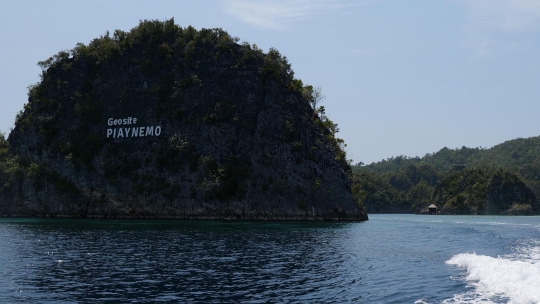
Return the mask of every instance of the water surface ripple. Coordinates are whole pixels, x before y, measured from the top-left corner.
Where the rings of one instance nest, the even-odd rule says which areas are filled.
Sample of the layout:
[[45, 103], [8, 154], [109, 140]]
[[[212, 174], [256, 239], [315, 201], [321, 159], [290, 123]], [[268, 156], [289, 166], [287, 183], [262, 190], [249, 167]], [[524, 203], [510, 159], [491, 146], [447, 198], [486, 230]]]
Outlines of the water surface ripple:
[[[519, 221], [514, 218], [492, 217], [488, 218], [399, 215], [372, 215], [370, 221], [361, 223], [243, 222], [129, 221], [0, 219], [0, 303], [31, 302], [38, 303], [109, 303], [118, 302], [141, 303], [436, 303], [456, 303], [461, 301], [473, 287], [466, 277], [466, 266], [445, 263], [462, 252], [492, 257], [519, 252], [528, 258], [540, 244], [538, 236], [539, 217], [529, 217]], [[511, 299], [502, 294], [490, 298], [483, 293], [491, 303], [506, 303]]]

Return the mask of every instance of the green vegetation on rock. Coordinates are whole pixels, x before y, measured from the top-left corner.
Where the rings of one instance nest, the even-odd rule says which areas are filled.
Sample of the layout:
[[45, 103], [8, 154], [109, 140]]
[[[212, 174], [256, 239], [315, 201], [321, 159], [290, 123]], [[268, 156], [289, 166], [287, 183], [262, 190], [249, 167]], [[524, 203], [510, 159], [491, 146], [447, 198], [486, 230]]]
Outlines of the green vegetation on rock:
[[141, 21], [138, 26], [127, 32], [118, 30], [93, 40], [88, 44], [79, 43], [71, 50], [61, 52], [37, 64], [42, 68], [41, 81], [29, 87], [28, 102], [16, 117], [14, 130], [0, 144], [2, 195], [0, 199], [1, 215], [46, 216], [259, 219], [329, 219], [360, 220], [367, 219], [365, 212], [355, 201], [352, 192], [352, 172], [344, 150], [345, 143], [335, 135], [340, 129], [326, 115], [320, 103], [324, 98], [321, 91], [296, 79], [287, 58], [273, 47], [266, 54], [256, 46], [240, 40], [219, 29], [182, 28], [171, 21]]

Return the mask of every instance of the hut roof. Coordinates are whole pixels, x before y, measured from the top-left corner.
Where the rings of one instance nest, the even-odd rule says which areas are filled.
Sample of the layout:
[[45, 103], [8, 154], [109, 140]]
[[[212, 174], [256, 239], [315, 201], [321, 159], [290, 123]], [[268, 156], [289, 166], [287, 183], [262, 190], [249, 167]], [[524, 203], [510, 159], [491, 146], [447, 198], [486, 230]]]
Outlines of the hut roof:
[[428, 209], [433, 208], [437, 208], [437, 206], [433, 204], [432, 203], [429, 207], [428, 205]]

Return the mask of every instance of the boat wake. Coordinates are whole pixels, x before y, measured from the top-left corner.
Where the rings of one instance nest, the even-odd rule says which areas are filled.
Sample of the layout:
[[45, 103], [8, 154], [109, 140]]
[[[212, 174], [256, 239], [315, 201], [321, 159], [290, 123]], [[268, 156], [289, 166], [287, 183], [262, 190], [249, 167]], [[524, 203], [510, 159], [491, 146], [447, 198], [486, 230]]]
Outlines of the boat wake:
[[454, 256], [445, 263], [465, 269], [467, 273], [460, 277], [454, 279], [467, 281], [470, 291], [464, 293], [455, 295], [452, 299], [447, 299], [442, 303], [540, 303], [540, 244], [536, 241], [529, 241], [527, 245], [523, 244], [517, 248], [513, 254], [497, 257], [493, 257], [471, 253], [461, 253]]

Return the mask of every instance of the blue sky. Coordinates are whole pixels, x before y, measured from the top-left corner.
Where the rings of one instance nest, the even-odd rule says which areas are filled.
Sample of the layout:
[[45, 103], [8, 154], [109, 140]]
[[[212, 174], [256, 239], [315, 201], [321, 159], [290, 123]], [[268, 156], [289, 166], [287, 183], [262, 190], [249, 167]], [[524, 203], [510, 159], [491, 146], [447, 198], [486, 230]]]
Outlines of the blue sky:
[[146, 1], [131, 0], [123, 1], [58, 1], [1, 0], [0, 5], [0, 130], [8, 134], [16, 116], [27, 100], [27, 86], [38, 82], [40, 70], [36, 63], [62, 50], [73, 48], [77, 42], [86, 43], [114, 29], [130, 30], [142, 19], [174, 19], [181, 27], [191, 25], [198, 29], [219, 27], [244, 41], [256, 44], [266, 52], [272, 46], [288, 57], [297, 78], [306, 83], [321, 87], [326, 99], [323, 104], [329, 117], [340, 125], [339, 136], [346, 140], [348, 156], [355, 162], [369, 163], [397, 155], [422, 156], [445, 147], [489, 147], [514, 138], [540, 136], [540, 0], [459, 0], [447, 1], [417, 0], [326, 0], [294, 0], [252, 1], [247, 0], [183, 1], [162, 0]]

